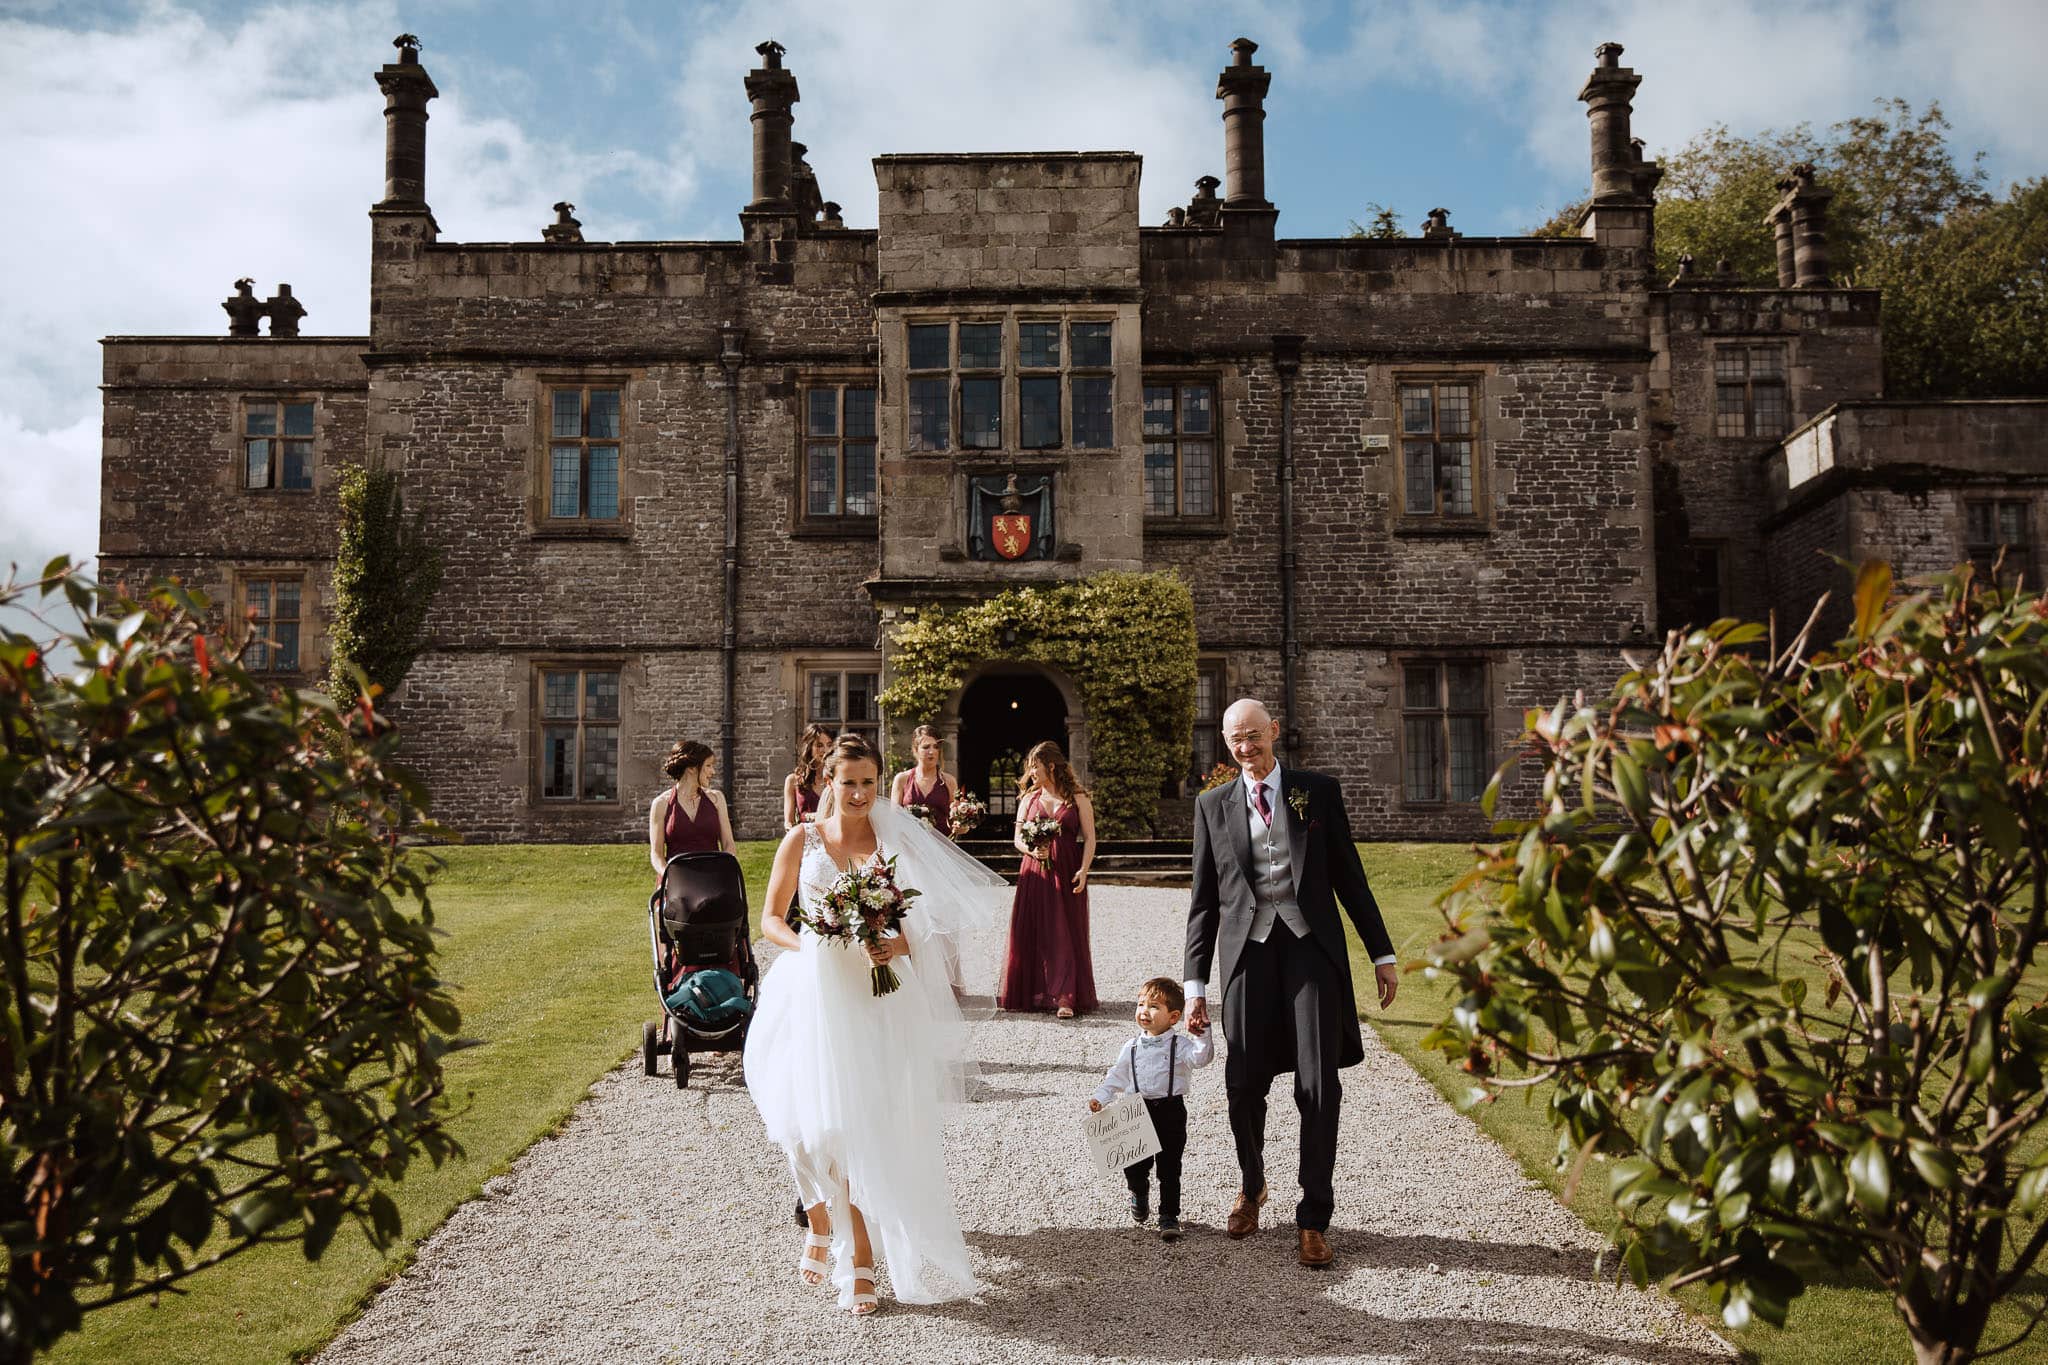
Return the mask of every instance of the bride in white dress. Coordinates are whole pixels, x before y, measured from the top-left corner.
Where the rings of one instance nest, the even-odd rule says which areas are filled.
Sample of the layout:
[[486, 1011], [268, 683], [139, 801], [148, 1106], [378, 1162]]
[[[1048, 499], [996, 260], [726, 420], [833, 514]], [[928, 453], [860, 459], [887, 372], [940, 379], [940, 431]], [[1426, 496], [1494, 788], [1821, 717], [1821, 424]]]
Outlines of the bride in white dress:
[[[769, 1137], [786, 1151], [811, 1227], [797, 1272], [810, 1284], [827, 1282], [826, 1249], [836, 1256], [829, 1273], [843, 1309], [864, 1316], [877, 1308], [874, 1283], [877, 1243], [899, 1301], [926, 1304], [978, 1293], [945, 1170], [943, 1104], [962, 1097], [968, 1073], [967, 1030], [948, 981], [947, 960], [958, 961], [964, 931], [996, 922], [1005, 881], [880, 797], [880, 755], [860, 736], [843, 735], [826, 760], [828, 788], [819, 820], [791, 829], [778, 849], [767, 891], [763, 937], [784, 949], [765, 974], [745, 1051], [745, 1077]], [[798, 891], [805, 909], [815, 906], [844, 868], [894, 856], [898, 885], [921, 891], [909, 907], [900, 936], [871, 951], [822, 940], [790, 925], [785, 911]], [[879, 998], [872, 993], [870, 966], [891, 961], [902, 988]]]

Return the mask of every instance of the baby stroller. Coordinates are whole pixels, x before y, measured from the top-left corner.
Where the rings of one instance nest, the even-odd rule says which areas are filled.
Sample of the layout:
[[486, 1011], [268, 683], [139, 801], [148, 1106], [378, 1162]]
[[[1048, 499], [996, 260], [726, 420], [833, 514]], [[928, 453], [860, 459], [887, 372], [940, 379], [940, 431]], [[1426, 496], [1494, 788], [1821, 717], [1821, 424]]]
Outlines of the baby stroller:
[[733, 854], [717, 851], [678, 854], [668, 860], [648, 907], [655, 990], [662, 1009], [662, 1021], [643, 1024], [642, 1050], [645, 1075], [657, 1075], [657, 1056], [669, 1054], [676, 1086], [683, 1089], [688, 1084], [690, 1052], [738, 1052], [744, 1045], [757, 993], [758, 971], [750, 946], [747, 897], [742, 869]]

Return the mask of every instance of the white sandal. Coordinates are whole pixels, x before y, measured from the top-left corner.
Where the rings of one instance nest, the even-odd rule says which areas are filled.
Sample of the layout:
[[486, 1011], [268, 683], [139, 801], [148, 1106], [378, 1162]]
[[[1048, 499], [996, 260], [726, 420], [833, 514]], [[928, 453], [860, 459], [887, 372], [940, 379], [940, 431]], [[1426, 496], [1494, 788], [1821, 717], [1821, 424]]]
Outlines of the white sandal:
[[[872, 1290], [868, 1292], [853, 1291], [846, 1311], [857, 1317], [872, 1316], [879, 1310], [878, 1295]], [[872, 1267], [856, 1265], [851, 1273], [855, 1283], [864, 1280], [874, 1286], [876, 1273]]]
[[[813, 1250], [829, 1250], [833, 1244], [830, 1235], [807, 1232], [804, 1241], [804, 1250], [800, 1255], [796, 1268], [799, 1278], [815, 1287], [830, 1282], [830, 1268], [824, 1259], [813, 1259], [809, 1253]], [[813, 1274], [819, 1277], [816, 1281], [803, 1278]]]

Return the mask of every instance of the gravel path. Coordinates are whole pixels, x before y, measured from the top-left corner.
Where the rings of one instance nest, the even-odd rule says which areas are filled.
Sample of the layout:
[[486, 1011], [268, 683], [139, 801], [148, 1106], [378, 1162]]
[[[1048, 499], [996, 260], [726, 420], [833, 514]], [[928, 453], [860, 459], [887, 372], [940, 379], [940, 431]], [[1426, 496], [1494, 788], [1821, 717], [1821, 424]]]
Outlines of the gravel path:
[[1662, 1296], [1618, 1288], [1592, 1271], [1600, 1241], [1367, 1030], [1365, 1064], [1346, 1071], [1331, 1273], [1296, 1265], [1291, 1220], [1297, 1125], [1284, 1083], [1276, 1085], [1268, 1132], [1275, 1195], [1256, 1237], [1231, 1243], [1220, 1230], [1236, 1182], [1219, 1064], [1197, 1074], [1184, 1179], [1187, 1239], [1169, 1247], [1127, 1221], [1122, 1184], [1096, 1177], [1076, 1130], [1089, 1091], [1132, 1028], [1128, 1013], [1136, 982], [1177, 965], [1186, 892], [1100, 887], [1091, 896], [1102, 1013], [1080, 1022], [995, 1014], [976, 1031], [986, 1088], [950, 1124], [949, 1166], [985, 1292], [981, 1301], [914, 1308], [885, 1299], [877, 1317], [857, 1322], [835, 1310], [831, 1290], [804, 1287], [792, 1272], [799, 1245], [785, 1160], [764, 1138], [734, 1056], [700, 1056], [687, 1092], [639, 1074], [638, 1058], [600, 1080], [561, 1134], [541, 1142], [422, 1246], [416, 1263], [317, 1359], [327, 1365], [418, 1362], [783, 1360], [1041, 1362], [1088, 1361], [1607, 1361], [1683, 1365], [1732, 1359], [1733, 1351]]

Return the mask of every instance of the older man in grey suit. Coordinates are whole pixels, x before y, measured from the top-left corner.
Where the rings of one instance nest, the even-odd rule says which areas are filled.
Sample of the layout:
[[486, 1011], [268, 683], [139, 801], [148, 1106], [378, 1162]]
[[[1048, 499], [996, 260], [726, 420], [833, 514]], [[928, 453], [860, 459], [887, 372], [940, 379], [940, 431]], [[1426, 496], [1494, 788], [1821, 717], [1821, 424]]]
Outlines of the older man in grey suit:
[[1220, 989], [1223, 1031], [1229, 1047], [1224, 1078], [1242, 1185], [1225, 1224], [1232, 1239], [1251, 1235], [1267, 1196], [1264, 1157], [1266, 1102], [1273, 1077], [1291, 1071], [1302, 1127], [1296, 1219], [1299, 1261], [1313, 1268], [1327, 1268], [1334, 1258], [1326, 1237], [1334, 1205], [1333, 1180], [1341, 1089], [1338, 1071], [1364, 1060], [1340, 902], [1373, 957], [1380, 1005], [1391, 1005], [1398, 985], [1397, 959], [1359, 859], [1338, 782], [1322, 774], [1279, 768], [1272, 751], [1280, 729], [1259, 700], [1234, 702], [1223, 717], [1224, 736], [1240, 769], [1240, 780], [1207, 792], [1197, 802], [1185, 966], [1189, 1031], [1200, 1036], [1211, 1024], [1207, 996], [1212, 982]]

